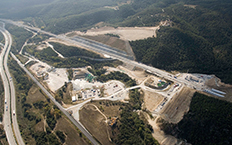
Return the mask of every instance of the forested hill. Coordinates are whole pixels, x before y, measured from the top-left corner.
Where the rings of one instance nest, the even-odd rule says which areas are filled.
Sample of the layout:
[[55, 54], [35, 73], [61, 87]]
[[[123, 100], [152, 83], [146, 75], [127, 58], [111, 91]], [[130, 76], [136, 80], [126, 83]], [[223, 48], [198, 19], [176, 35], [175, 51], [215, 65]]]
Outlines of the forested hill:
[[136, 55], [137, 60], [147, 64], [150, 64], [156, 67], [167, 70], [177, 70], [202, 73], [214, 74], [222, 79], [223, 82], [232, 84], [232, 21], [231, 17], [232, 5], [232, 1], [227, 0], [221, 1], [201, 1], [194, 1], [190, 3], [197, 6], [196, 7], [184, 6], [184, 3], [180, 3], [164, 8], [164, 12], [161, 14], [167, 17], [172, 21], [172, 27], [162, 27], [158, 32], [158, 38], [148, 38], [148, 39], [131, 42], [132, 47]]
[[225, 82], [232, 84], [232, 17], [232, 0], [96, 0], [18, 0], [2, 0], [0, 7], [0, 18], [6, 18], [16, 20], [22, 20], [27, 23], [43, 29], [57, 34], [77, 30], [83, 31], [96, 26], [99, 22], [103, 22], [102, 26], [107, 25], [116, 27], [121, 26], [157, 26], [161, 20], [170, 20], [172, 23], [171, 27], [162, 27], [157, 33], [158, 37], [132, 42], [131, 43], [136, 56], [137, 60], [147, 64], [150, 64], [156, 67], [167, 70], [175, 70], [204, 73], [215, 74]]

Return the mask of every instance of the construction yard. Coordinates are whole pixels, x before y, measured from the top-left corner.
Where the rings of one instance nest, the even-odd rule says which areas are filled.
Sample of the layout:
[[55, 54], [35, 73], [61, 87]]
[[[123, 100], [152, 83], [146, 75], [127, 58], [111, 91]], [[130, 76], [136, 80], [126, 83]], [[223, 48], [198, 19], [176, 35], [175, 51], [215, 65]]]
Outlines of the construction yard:
[[[225, 100], [231, 102], [232, 102], [232, 85], [227, 84], [223, 83], [222, 83], [220, 79], [214, 76], [215, 77], [213, 77], [205, 82], [206, 86], [217, 89], [218, 90], [222, 91], [226, 93], [225, 97], [218, 97], [211, 95], [210, 96], [221, 100]], [[209, 95], [208, 93], [207, 95]]]
[[68, 78], [67, 69], [63, 68], [56, 68], [52, 67], [45, 63], [39, 62], [30, 67], [30, 69], [38, 78], [42, 77], [44, 81], [48, 86], [50, 90], [54, 92], [60, 88], [67, 82], [69, 81]]

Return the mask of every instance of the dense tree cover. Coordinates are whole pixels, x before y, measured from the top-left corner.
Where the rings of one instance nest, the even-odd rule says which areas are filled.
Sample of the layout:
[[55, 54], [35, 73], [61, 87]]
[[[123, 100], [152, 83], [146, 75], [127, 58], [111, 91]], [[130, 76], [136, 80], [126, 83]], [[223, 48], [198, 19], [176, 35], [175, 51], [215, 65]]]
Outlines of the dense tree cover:
[[50, 42], [51, 45], [53, 45], [54, 49], [60, 53], [65, 57], [70, 57], [77, 56], [82, 57], [82, 56], [86, 57], [95, 58], [101, 58], [100, 55], [97, 54], [90, 51], [87, 51], [87, 50], [76, 47], [64, 45], [63, 44]]
[[28, 43], [33, 43], [38, 44], [38, 43], [43, 41], [49, 38], [49, 36], [44, 34], [38, 34], [32, 38], [31, 37], [28, 41]]
[[180, 138], [185, 139], [189, 142], [195, 145], [222, 144], [232, 144], [232, 138], [231, 136], [232, 132], [232, 125], [231, 127], [232, 122], [231, 118], [232, 114], [232, 104], [228, 102], [216, 99], [199, 93], [195, 93], [190, 105], [190, 110], [178, 124], [170, 124], [166, 122], [160, 127], [168, 134], [176, 135]]
[[151, 126], [143, 120], [141, 120], [137, 112], [133, 111], [136, 109], [139, 109], [138, 106], [141, 107], [142, 99], [140, 99], [141, 97], [141, 95], [138, 89], [134, 90], [131, 90], [130, 93], [130, 104], [127, 104], [122, 110], [120, 118], [119, 132], [120, 132], [115, 140], [113, 141], [117, 144], [128, 144], [139, 145], [143, 144], [150, 145], [156, 145], [160, 144], [153, 138], [152, 134], [153, 130]]
[[[104, 66], [115, 66], [119, 64], [119, 62], [118, 61], [110, 60], [105, 60], [101, 59], [99, 60], [94, 58], [94, 57], [98, 57], [98, 55], [93, 53], [93, 52], [88, 51], [78, 48], [65, 46], [61, 45], [66, 51], [60, 50], [59, 48], [57, 49], [68, 55], [73, 55], [68, 52], [70, 51], [77, 55], [79, 54], [82, 56], [75, 56], [63, 58], [58, 57], [57, 53], [55, 53], [50, 47], [42, 50], [35, 50], [36, 46], [35, 45], [33, 46], [26, 46], [23, 51], [24, 54], [26, 52], [34, 56], [40, 60], [45, 62], [57, 68], [76, 68], [81, 67], [90, 66], [97, 69], [101, 68]], [[87, 55], [87, 57], [86, 57], [82, 55]]]
[[4, 126], [2, 125], [0, 125], [0, 145], [3, 145], [4, 143], [7, 144], [7, 140], [6, 135], [4, 128]]
[[[60, 10], [60, 9], [70, 5], [72, 0], [69, 0], [65, 2], [52, 3], [42, 10], [31, 14], [35, 17], [24, 19], [30, 22], [38, 21], [46, 26], [45, 30], [49, 30], [56, 33], [66, 32], [75, 29], [83, 30], [92, 26], [97, 23], [102, 21], [114, 26], [155, 26], [162, 20], [170, 19], [172, 22], [172, 27], [169, 28], [161, 27], [158, 33], [158, 38], [151, 38], [134, 42], [130, 42], [135, 52], [138, 61], [142, 61], [143, 63], [150, 64], [156, 67], [167, 70], [175, 70], [205, 73], [215, 74], [227, 83], [232, 83], [231, 68], [232, 64], [231, 55], [231, 49], [232, 41], [231, 37], [232, 33], [232, 22], [230, 18], [232, 1], [228, 0], [221, 1], [217, 0], [143, 0], [145, 1], [136, 0], [129, 4], [119, 6], [119, 10], [117, 10], [102, 8], [106, 5], [110, 6], [114, 5], [118, 2], [126, 2], [124, 1], [113, 0], [107, 2], [103, 0], [93, 6], [90, 0], [85, 2], [80, 0], [81, 8], [74, 10], [72, 6], [68, 7], [70, 8], [68, 12], [64, 9]], [[191, 8], [183, 5], [188, 4], [197, 5], [196, 8]], [[18, 13], [25, 18], [29, 16]], [[55, 7], [55, 9], [49, 9], [49, 7]], [[31, 9], [31, 11], [36, 11], [36, 9]], [[56, 13], [59, 9], [60, 13]], [[76, 55], [76, 53], [70, 53], [71, 54]], [[89, 11], [90, 6], [92, 9]]]
[[101, 76], [101, 75], [106, 73], [106, 69], [100, 68], [101, 69], [96, 69], [92, 68], [94, 69], [88, 68], [88, 71], [94, 75], [95, 76]]
[[4, 45], [4, 41], [5, 39], [2, 33], [0, 33], [0, 43], [3, 43]]
[[58, 145], [62, 145], [62, 143], [60, 143], [56, 136], [52, 133], [48, 134], [44, 132], [36, 132], [34, 135], [36, 141], [36, 145], [42, 145], [49, 144]]
[[20, 51], [26, 40], [32, 36], [33, 34], [30, 32], [29, 32], [22, 28], [8, 24], [7, 23], [6, 28], [11, 34], [13, 38], [13, 41], [11, 51], [14, 53], [16, 53]]
[[68, 79], [71, 80], [73, 79], [73, 70], [72, 69], [68, 69], [67, 71], [68, 73]]
[[164, 9], [163, 15], [169, 16], [169, 18], [172, 22], [172, 27], [163, 27], [157, 32], [158, 38], [149, 38], [144, 40], [134, 41], [131, 42], [131, 45], [135, 53], [137, 60], [147, 64], [150, 64], [156, 67], [167, 70], [176, 70], [194, 72], [206, 73], [210, 74], [214, 74], [222, 79], [225, 83], [232, 83], [232, 78], [231, 74], [232, 66], [231, 53], [232, 37], [231, 39], [232, 31], [232, 22], [229, 15], [220, 11], [213, 11], [203, 7], [204, 6], [197, 6], [194, 10], [194, 8], [185, 7], [182, 3], [180, 4], [172, 5]]
[[101, 82], [105, 82], [109, 80], [118, 80], [123, 82], [123, 84], [124, 82], [126, 86], [134, 86], [136, 85], [136, 81], [130, 78], [127, 74], [117, 71], [115, 72], [110, 72], [110, 73], [106, 75], [102, 74], [96, 78], [97, 80]]
[[56, 135], [58, 136], [62, 143], [63, 142], [64, 144], [65, 140], [66, 137], [62, 131], [56, 131]]

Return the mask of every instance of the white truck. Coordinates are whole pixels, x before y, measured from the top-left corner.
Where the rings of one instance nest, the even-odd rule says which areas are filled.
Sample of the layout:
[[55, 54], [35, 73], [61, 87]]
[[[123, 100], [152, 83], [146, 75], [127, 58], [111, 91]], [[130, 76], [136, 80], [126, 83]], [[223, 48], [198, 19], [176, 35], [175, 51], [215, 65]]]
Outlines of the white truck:
[[13, 115], [15, 115], [15, 110], [13, 110]]
[[7, 104], [7, 100], [5, 98], [5, 104]]

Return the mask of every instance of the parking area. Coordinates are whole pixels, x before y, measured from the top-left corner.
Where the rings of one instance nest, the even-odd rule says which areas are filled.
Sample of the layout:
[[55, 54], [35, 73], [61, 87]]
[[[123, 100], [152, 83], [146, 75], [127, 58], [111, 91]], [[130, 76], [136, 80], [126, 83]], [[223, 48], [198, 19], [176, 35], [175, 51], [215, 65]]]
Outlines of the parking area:
[[83, 100], [90, 98], [100, 98], [101, 94], [100, 89], [90, 89], [92, 90], [87, 90], [81, 91], [81, 95], [82, 99], [85, 99]]
[[114, 94], [120, 91], [125, 87], [121, 85], [123, 84], [119, 83], [116, 83], [119, 81], [111, 81], [109, 82], [104, 85], [104, 88], [105, 92], [104, 90], [105, 96], [109, 96]]

